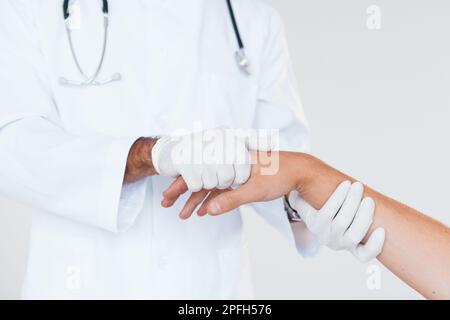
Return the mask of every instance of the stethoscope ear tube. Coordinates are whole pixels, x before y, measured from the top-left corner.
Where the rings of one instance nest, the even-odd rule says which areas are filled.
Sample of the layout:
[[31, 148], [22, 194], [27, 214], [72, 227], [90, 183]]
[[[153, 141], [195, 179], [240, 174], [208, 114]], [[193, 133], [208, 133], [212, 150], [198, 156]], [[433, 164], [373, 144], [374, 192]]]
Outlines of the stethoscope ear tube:
[[[70, 0], [64, 0], [63, 3], [63, 11], [64, 19], [66, 20], [68, 19], [70, 15], [69, 8], [69, 4]], [[102, 12], [105, 14], [109, 14], [109, 4], [107, 0], [102, 0]]]
[[109, 12], [109, 4], [107, 0], [103, 0], [103, 9], [102, 9], [104, 14], [108, 14]]
[[64, 20], [67, 20], [68, 19], [70, 14], [69, 13], [68, 7], [69, 5], [69, 0], [64, 0], [63, 5], [63, 10]]
[[70, 13], [68, 12], [69, 0], [65, 0], [63, 4], [64, 16], [68, 18], [65, 19], [66, 23], [66, 31], [71, 53], [76, 66], [79, 72], [85, 80], [81, 81], [76, 81], [70, 80], [64, 77], [59, 77], [59, 84], [65, 86], [79, 86], [84, 87], [92, 85], [96, 85], [101, 86], [113, 82], [119, 81], [123, 78], [120, 73], [116, 73], [112, 75], [112, 77], [103, 80], [99, 80], [98, 77], [102, 68], [105, 58], [108, 39], [108, 21], [109, 17], [108, 12], [108, 0], [103, 0], [103, 9], [102, 11], [104, 15], [104, 35], [101, 56], [96, 70], [92, 76], [88, 76], [84, 71], [77, 57], [72, 39], [71, 32], [70, 28], [67, 22], [69, 17], [70, 17]]

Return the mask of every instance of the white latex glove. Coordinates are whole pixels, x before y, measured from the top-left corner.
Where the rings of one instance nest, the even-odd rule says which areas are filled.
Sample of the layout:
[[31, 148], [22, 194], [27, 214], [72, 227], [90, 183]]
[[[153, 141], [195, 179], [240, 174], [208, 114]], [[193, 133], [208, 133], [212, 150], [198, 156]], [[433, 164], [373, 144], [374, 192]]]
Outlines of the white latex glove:
[[238, 186], [243, 184], [249, 179], [251, 171], [251, 159], [245, 138], [236, 135], [234, 131], [230, 129], [220, 128], [222, 129], [213, 129], [181, 136], [171, 137], [169, 136], [160, 138], [152, 149], [152, 159], [154, 167], [159, 174], [165, 176], [182, 176], [191, 192], [195, 192], [205, 189], [226, 189], [232, 186]]
[[289, 196], [289, 201], [291, 205], [299, 214], [304, 221], [308, 229], [317, 236], [320, 243], [334, 250], [346, 250], [350, 252], [359, 260], [363, 262], [369, 261], [377, 257], [381, 253], [385, 239], [385, 230], [382, 228], [378, 228], [372, 232], [366, 244], [361, 244], [361, 242], [366, 236], [373, 222], [375, 207], [373, 199], [368, 197], [363, 199], [364, 186], [359, 182], [352, 184], [348, 180], [339, 186], [320, 211], [315, 209], [299, 196], [298, 192], [292, 192]]

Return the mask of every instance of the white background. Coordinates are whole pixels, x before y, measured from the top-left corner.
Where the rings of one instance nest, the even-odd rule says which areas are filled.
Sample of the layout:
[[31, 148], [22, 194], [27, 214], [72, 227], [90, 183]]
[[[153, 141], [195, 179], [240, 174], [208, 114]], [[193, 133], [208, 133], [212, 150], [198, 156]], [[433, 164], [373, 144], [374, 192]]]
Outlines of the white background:
[[[446, 223], [450, 224], [450, 168], [449, 124], [450, 114], [450, 4], [447, 0], [372, 0], [273, 0], [285, 21], [294, 64], [304, 105], [313, 131], [313, 153], [327, 162], [377, 189]], [[246, 220], [255, 288], [257, 298], [355, 298], [359, 299], [398, 298], [421, 298], [386, 269], [381, 268], [381, 289], [369, 290], [366, 284], [368, 278], [367, 267], [379, 263], [359, 264], [349, 254], [322, 249], [317, 257], [306, 259], [298, 256], [280, 236], [249, 211]], [[25, 264], [29, 219], [27, 208], [0, 198], [0, 298], [18, 298]], [[381, 30], [369, 30], [366, 25], [368, 17], [366, 10], [371, 5], [377, 5], [381, 10]]]

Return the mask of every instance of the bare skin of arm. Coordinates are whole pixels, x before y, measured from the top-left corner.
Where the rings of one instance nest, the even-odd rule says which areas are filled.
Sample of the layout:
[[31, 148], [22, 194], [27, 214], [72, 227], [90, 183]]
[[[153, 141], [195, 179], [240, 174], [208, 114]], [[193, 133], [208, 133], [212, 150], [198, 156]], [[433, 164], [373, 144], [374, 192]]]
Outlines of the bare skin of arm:
[[140, 138], [135, 142], [131, 148], [128, 156], [127, 161], [124, 179], [124, 184], [127, 184], [135, 182], [148, 176], [156, 175], [157, 173], [153, 166], [151, 156], [151, 152], [155, 143], [156, 143], [156, 139], [150, 138]]
[[[403, 204], [366, 187], [365, 195], [374, 199], [376, 206], [374, 222], [368, 236], [376, 227], [383, 227], [386, 231], [386, 240], [382, 253], [377, 257], [384, 265], [405, 282], [424, 296], [431, 299], [450, 299], [450, 231], [449, 227]], [[239, 189], [223, 191], [203, 191], [191, 195], [181, 215], [185, 218], [189, 217], [193, 210], [201, 203], [198, 215], [220, 215], [247, 203], [274, 200], [296, 189], [310, 205], [317, 209], [321, 208], [340, 183], [347, 180], [356, 181], [347, 175], [336, 170], [313, 156], [299, 153], [288, 153], [280, 152], [279, 157], [280, 164], [278, 172], [272, 175], [264, 175], [260, 174], [262, 166], [257, 163], [253, 167], [253, 172], [249, 181]], [[177, 199], [180, 194], [186, 191], [182, 180], [178, 179], [173, 184], [164, 194], [163, 206], [171, 206]]]

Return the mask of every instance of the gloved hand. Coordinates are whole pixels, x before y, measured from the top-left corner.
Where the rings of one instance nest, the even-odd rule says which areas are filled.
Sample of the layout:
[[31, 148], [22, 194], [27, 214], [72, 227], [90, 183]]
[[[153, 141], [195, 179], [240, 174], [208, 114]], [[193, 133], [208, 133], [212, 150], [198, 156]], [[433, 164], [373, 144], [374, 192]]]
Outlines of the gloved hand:
[[362, 262], [367, 262], [378, 256], [381, 252], [384, 244], [385, 236], [385, 230], [382, 228], [377, 228], [370, 236], [365, 244], [360, 243], [366, 236], [373, 222], [375, 207], [374, 199], [368, 198], [363, 198], [364, 186], [359, 182], [352, 184], [347, 180], [339, 186], [326, 203], [321, 210], [316, 210], [300, 197], [297, 191], [289, 193], [289, 201], [291, 205], [299, 214], [304, 221], [308, 229], [317, 236], [320, 243], [329, 247], [334, 250], [346, 250], [352, 253], [356, 258]]
[[215, 188], [220, 189], [226, 189], [232, 186], [238, 186], [245, 183], [250, 176], [251, 170], [251, 159], [245, 137], [237, 136], [234, 130], [222, 128], [220, 129], [213, 129], [181, 136], [173, 137], [168, 136], [160, 138], [152, 149], [152, 159], [154, 167], [159, 174], [165, 176], [171, 176], [175, 177], [181, 175], [192, 193], [205, 189], [210, 190]]

